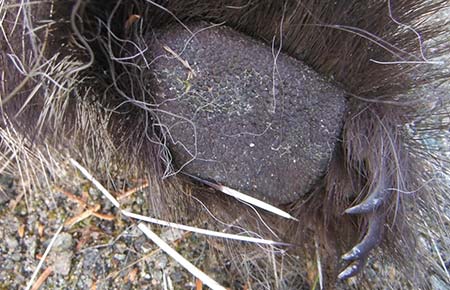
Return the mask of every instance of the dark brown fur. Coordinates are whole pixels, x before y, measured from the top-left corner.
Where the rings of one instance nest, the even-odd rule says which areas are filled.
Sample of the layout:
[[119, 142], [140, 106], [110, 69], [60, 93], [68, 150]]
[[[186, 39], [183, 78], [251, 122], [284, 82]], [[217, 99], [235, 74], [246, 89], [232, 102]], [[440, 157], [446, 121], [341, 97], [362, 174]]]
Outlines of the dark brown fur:
[[[433, 52], [425, 55], [430, 59], [449, 53], [449, 25], [434, 21], [431, 15], [448, 6], [446, 1], [401, 0], [388, 2], [382, 1], [210, 1], [191, 1], [170, 1], [162, 6], [143, 1], [121, 1], [109, 4], [93, 1], [67, 5], [56, 2], [53, 18], [57, 22], [46, 32], [35, 35], [37, 51], [43, 51], [43, 59], [48, 59], [58, 52], [62, 53], [55, 61], [66, 62], [70, 59], [81, 63], [58, 72], [51, 71], [48, 78], [38, 74], [26, 77], [18, 73], [7, 54], [28, 53], [32, 42], [25, 41], [25, 46], [14, 51], [0, 38], [2, 45], [0, 64], [7, 76], [2, 82], [3, 128], [18, 128], [32, 147], [44, 143], [65, 150], [95, 172], [129, 172], [127, 177], [147, 177], [152, 185], [149, 191], [150, 215], [177, 221], [186, 216], [202, 221], [211, 220], [197, 198], [216, 216], [229, 223], [254, 230], [268, 238], [276, 239], [248, 207], [180, 176], [163, 179], [165, 165], [160, 159], [162, 147], [154, 142], [158, 137], [158, 130], [150, 125], [154, 112], [139, 107], [136, 101], [143, 100], [151, 103], [141, 77], [143, 72], [131, 64], [114, 60], [111, 54], [118, 58], [134, 55], [139, 51], [128, 40], [145, 47], [144, 35], [167, 25], [202, 20], [225, 24], [241, 32], [271, 44], [272, 40], [286, 53], [303, 61], [318, 72], [340, 84], [348, 92], [350, 107], [345, 122], [341, 145], [335, 152], [323, 181], [305, 198], [284, 207], [302, 222], [289, 222], [261, 213], [267, 223], [284, 242], [306, 245], [292, 250], [315, 258], [317, 246], [332, 285], [337, 271], [343, 269], [338, 257], [359, 241], [366, 234], [368, 218], [364, 215], [354, 217], [343, 212], [360, 202], [383, 180], [390, 193], [389, 202], [382, 208], [386, 217], [384, 242], [386, 253], [394, 253], [399, 260], [413, 262], [410, 258], [402, 260], [414, 244], [408, 219], [404, 217], [433, 204], [427, 199], [438, 193], [436, 184], [427, 184], [439, 164], [438, 155], [424, 147], [424, 138], [443, 134], [446, 126], [438, 126], [430, 121], [439, 108], [448, 108], [448, 92], [440, 89], [441, 82], [450, 76], [438, 65], [426, 64], [420, 53], [421, 48], [433, 47]], [[2, 23], [13, 47], [22, 42], [12, 25], [18, 12], [14, 7]], [[419, 31], [422, 40], [434, 40], [421, 43], [415, 33], [395, 23], [389, 14], [389, 6], [395, 20]], [[36, 27], [40, 19], [51, 18], [44, 11], [29, 12]], [[43, 84], [22, 112], [15, 116], [37, 84]], [[419, 131], [423, 128], [433, 132], [414, 136], [406, 129], [411, 125]], [[140, 20], [130, 25], [125, 25], [132, 14], [140, 15]], [[375, 62], [404, 61], [400, 64], [380, 64]], [[56, 93], [60, 98], [49, 99], [48, 91]], [[63, 90], [52, 80], [65, 84]], [[241, 251], [256, 251], [243, 246]], [[34, 122], [42, 129], [36, 133]], [[39, 59], [37, 54], [25, 59]], [[222, 209], [234, 207], [233, 213]], [[16, 94], [15, 89], [22, 81], [22, 85]], [[34, 63], [24, 64], [30, 70]], [[27, 26], [20, 20], [18, 27]], [[118, 106], [128, 99], [129, 104]]]

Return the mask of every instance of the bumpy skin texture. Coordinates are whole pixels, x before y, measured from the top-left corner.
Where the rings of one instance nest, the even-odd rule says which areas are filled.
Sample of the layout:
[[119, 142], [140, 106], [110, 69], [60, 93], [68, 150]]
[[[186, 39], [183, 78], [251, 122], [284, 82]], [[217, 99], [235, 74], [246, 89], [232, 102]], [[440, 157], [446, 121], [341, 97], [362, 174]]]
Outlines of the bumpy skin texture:
[[[309, 67], [294, 58], [281, 54], [275, 60], [271, 48], [227, 27], [208, 27], [207, 23], [189, 26], [196, 36], [190, 40], [191, 34], [183, 28], [177, 27], [155, 33], [155, 39], [148, 40], [155, 60], [149, 68], [154, 73], [149, 75], [155, 84], [155, 97], [159, 110], [157, 114], [163, 131], [167, 138], [175, 169], [205, 179], [212, 179], [217, 182], [274, 204], [285, 204], [296, 200], [310, 191], [324, 175], [341, 133], [346, 105], [345, 92], [321, 77]], [[179, 57], [189, 63], [190, 69], [164, 47], [169, 47], [172, 52], [180, 52]]]
[[[449, 52], [449, 28], [432, 17], [433, 13], [448, 6], [448, 1], [403, 0], [393, 1], [306, 1], [248, 0], [219, 1], [202, 0], [184, 1], [78, 1], [74, 4], [55, 0], [54, 11], [35, 9], [35, 2], [23, 2], [19, 8], [14, 1], [8, 1], [1, 9], [2, 120], [0, 134], [5, 156], [18, 162], [4, 162], [21, 166], [38, 163], [34, 169], [57, 175], [54, 168], [41, 162], [49, 148], [65, 148], [93, 171], [117, 167], [132, 177], [147, 177], [151, 185], [148, 196], [151, 215], [176, 221], [190, 215], [216, 223], [209, 213], [241, 228], [257, 231], [259, 235], [311, 247], [327, 262], [323, 264], [330, 282], [335, 280], [337, 256], [351, 249], [343, 258], [345, 265], [340, 278], [352, 277], [362, 270], [371, 250], [384, 241], [393, 241], [387, 249], [397, 257], [407, 251], [407, 228], [402, 226], [419, 213], [427, 212], [439, 187], [430, 182], [438, 159], [423, 147], [425, 135], [413, 136], [408, 128], [421, 132], [430, 132], [430, 136], [442, 134], [448, 127], [422, 120], [438, 113], [434, 108], [449, 108], [448, 92], [439, 92], [439, 81], [449, 77], [442, 67], [428, 60]], [[348, 98], [344, 120], [340, 119], [344, 110], [342, 98], [338, 98], [330, 112], [338, 117], [328, 140], [334, 149], [324, 175], [305, 196], [298, 194], [286, 196], [280, 202], [293, 201], [284, 208], [302, 222], [288, 222], [261, 211], [257, 214], [246, 206], [205, 187], [194, 185], [191, 179], [177, 176], [166, 179], [167, 148], [159, 120], [162, 115], [158, 107], [162, 88], [170, 88], [173, 78], [162, 84], [154, 83], [152, 64], [159, 47], [148, 43], [153, 36], [177, 25], [189, 31], [188, 25], [200, 21], [220, 23], [251, 37], [281, 48], [282, 52], [301, 61], [299, 72], [308, 71], [303, 64], [342, 87]], [[330, 150], [325, 146], [327, 135], [322, 135], [319, 141], [324, 160], [330, 159]], [[408, 211], [407, 197], [417, 197], [416, 208]], [[434, 55], [426, 55], [423, 39], [434, 39], [426, 44], [431, 46]], [[332, 87], [324, 90], [335, 98], [343, 92]], [[295, 128], [302, 127], [297, 118], [288, 118]], [[326, 168], [316, 164], [314, 178]], [[33, 160], [38, 155], [41, 160], [21, 165], [21, 160]], [[41, 150], [40, 155], [29, 154], [28, 149]], [[336, 143], [336, 137], [343, 120], [343, 130]], [[329, 112], [313, 108], [310, 114]], [[240, 254], [245, 253], [240, 246], [232, 250]], [[407, 258], [404, 268], [415, 264]], [[295, 114], [296, 105], [285, 109]], [[49, 155], [48, 160], [54, 160], [56, 155]], [[332, 127], [331, 119], [323, 119]], [[296, 183], [296, 175], [288, 180]], [[313, 155], [316, 151], [304, 151]]]

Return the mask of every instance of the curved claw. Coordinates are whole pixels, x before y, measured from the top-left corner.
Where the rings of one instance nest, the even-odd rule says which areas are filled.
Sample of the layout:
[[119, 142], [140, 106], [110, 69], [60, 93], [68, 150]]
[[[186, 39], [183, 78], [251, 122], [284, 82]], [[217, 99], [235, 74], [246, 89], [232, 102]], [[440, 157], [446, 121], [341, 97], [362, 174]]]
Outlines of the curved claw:
[[345, 213], [350, 214], [363, 214], [368, 215], [368, 230], [361, 242], [356, 245], [348, 252], [342, 256], [342, 259], [350, 263], [338, 276], [339, 279], [346, 279], [356, 275], [363, 269], [371, 250], [378, 246], [381, 242], [383, 234], [385, 218], [382, 207], [390, 200], [391, 191], [386, 188], [386, 179], [385, 174], [381, 173], [374, 188], [370, 192], [365, 200], [359, 204], [346, 210]]
[[367, 214], [375, 212], [379, 208], [386, 202], [388, 201], [390, 195], [390, 191], [385, 188], [383, 179], [376, 188], [371, 191], [368, 196], [364, 201], [357, 205], [347, 209], [344, 213], [351, 214]]
[[347, 253], [342, 256], [343, 260], [352, 262], [338, 275], [338, 279], [344, 280], [354, 276], [358, 274], [363, 269], [365, 265], [370, 251], [377, 246], [378, 246], [381, 241], [382, 237], [384, 222], [384, 215], [379, 214], [375, 214], [369, 218], [369, 228], [367, 233], [362, 241], [354, 247]]
[[377, 210], [383, 203], [384, 199], [382, 198], [375, 197], [371, 198], [373, 196], [371, 196], [365, 200], [361, 203], [353, 207], [349, 208], [345, 210], [345, 213], [350, 214], [366, 214], [371, 213]]
[[362, 241], [351, 249], [351, 250], [342, 256], [342, 259], [346, 261], [352, 261], [366, 258], [371, 250], [380, 244], [382, 238], [384, 223], [384, 215], [380, 214], [373, 214], [369, 219], [369, 226], [368, 231]]
[[339, 279], [344, 280], [354, 276], [360, 272], [364, 267], [366, 263], [367, 259], [363, 258], [365, 259], [362, 259], [355, 261], [346, 267], [338, 276]]

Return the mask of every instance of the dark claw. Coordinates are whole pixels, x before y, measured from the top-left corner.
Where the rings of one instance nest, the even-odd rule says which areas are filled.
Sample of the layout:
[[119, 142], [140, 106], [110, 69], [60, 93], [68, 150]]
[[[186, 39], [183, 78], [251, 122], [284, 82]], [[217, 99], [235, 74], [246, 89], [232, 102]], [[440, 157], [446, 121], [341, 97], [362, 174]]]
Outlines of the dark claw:
[[345, 268], [345, 270], [341, 272], [338, 276], [339, 279], [344, 280], [354, 276], [360, 272], [364, 267], [366, 263], [366, 259], [361, 259], [353, 262]]
[[346, 210], [345, 209], [345, 213], [350, 214], [367, 214], [375, 212], [381, 206], [388, 200], [391, 192], [384, 187], [384, 182], [382, 179], [378, 186], [374, 189], [372, 191], [364, 201], [357, 205]]
[[350, 214], [365, 214], [372, 213], [378, 209], [383, 203], [383, 199], [381, 198], [371, 198], [369, 197], [361, 203], [353, 207], [349, 208], [345, 211], [345, 213]]
[[355, 246], [347, 253], [341, 257], [346, 261], [352, 261], [361, 259], [366, 258], [371, 250], [381, 243], [382, 236], [384, 224], [384, 215], [374, 214], [369, 219], [369, 226], [368, 231], [364, 238], [360, 243]]
[[338, 278], [342, 280], [349, 278], [356, 275], [363, 269], [370, 251], [376, 247], [381, 243], [384, 228], [385, 216], [382, 210], [383, 205], [389, 200], [391, 191], [386, 189], [384, 176], [382, 176], [378, 181], [378, 185], [376, 186], [362, 203], [361, 203], [344, 211], [348, 214], [368, 214], [368, 229], [362, 241], [351, 249], [351, 250], [342, 256], [342, 259], [351, 263], [339, 274]]
[[351, 264], [346, 267], [338, 276], [339, 279], [344, 280], [348, 278], [352, 277], [358, 274], [363, 269], [370, 251], [377, 246], [378, 246], [381, 241], [383, 231], [384, 223], [384, 215], [376, 214], [369, 217], [369, 227], [368, 231], [363, 240], [350, 251], [341, 257], [346, 261], [351, 261]]

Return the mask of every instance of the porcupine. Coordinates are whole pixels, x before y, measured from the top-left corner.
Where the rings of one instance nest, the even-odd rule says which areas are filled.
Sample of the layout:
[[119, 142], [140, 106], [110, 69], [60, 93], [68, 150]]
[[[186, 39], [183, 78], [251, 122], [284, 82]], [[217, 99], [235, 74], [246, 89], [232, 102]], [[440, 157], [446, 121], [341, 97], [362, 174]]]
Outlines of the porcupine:
[[[80, 1], [68, 3], [57, 1], [24, 5], [8, 2], [2, 7], [2, 128], [20, 132], [19, 140], [34, 148], [44, 144], [67, 151], [96, 172], [114, 165], [150, 179], [149, 199], [151, 215], [176, 220], [190, 212], [208, 218], [198, 200], [217, 217], [250, 229], [257, 229], [267, 236], [275, 235], [284, 241], [297, 245], [302, 241], [318, 241], [331, 278], [339, 268], [342, 280], [355, 275], [363, 269], [370, 252], [384, 242], [392, 252], [410, 249], [413, 238], [406, 222], [410, 204], [427, 205], [427, 188], [422, 185], [431, 178], [435, 157], [411, 131], [433, 130], [437, 133], [446, 129], [420, 120], [431, 117], [448, 103], [447, 93], [440, 85], [449, 75], [436, 59], [448, 53], [448, 23], [437, 21], [430, 16], [449, 6], [445, 1], [350, 1], [345, 3], [324, 1], [114, 1]], [[282, 207], [301, 222], [284, 220], [263, 211], [258, 211], [273, 232], [266, 232], [251, 208], [206, 186], [198, 180], [213, 180]], [[343, 253], [344, 268], [336, 264]]]

